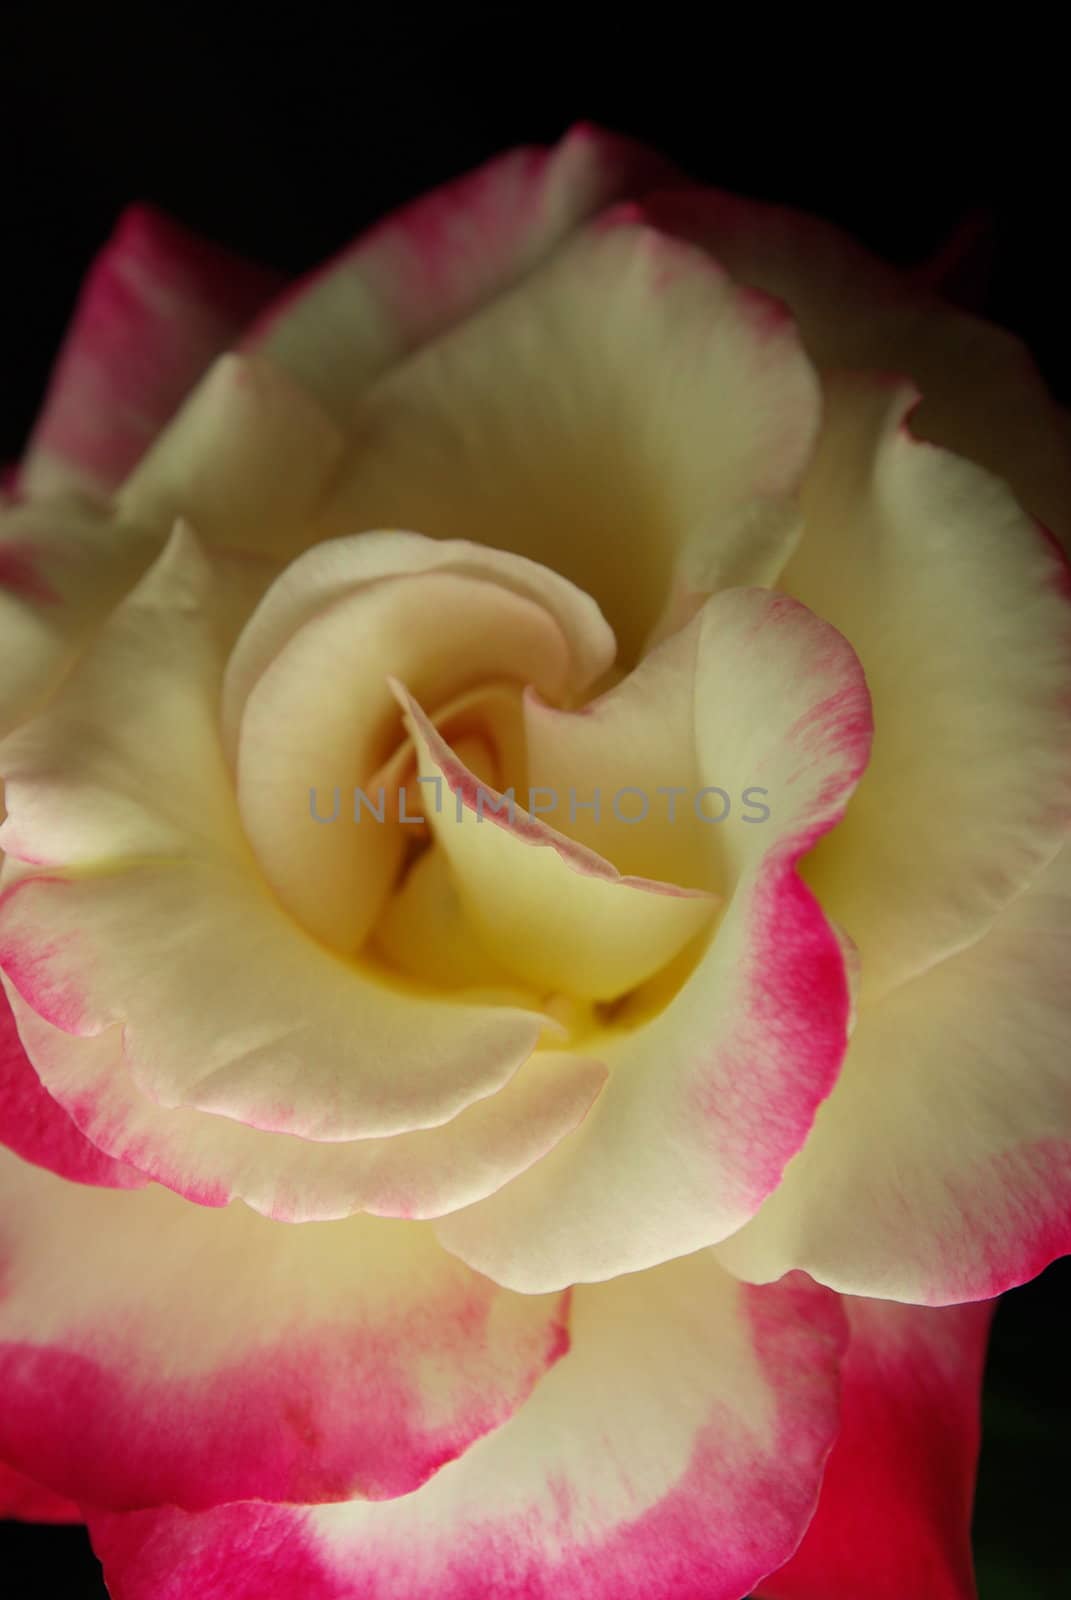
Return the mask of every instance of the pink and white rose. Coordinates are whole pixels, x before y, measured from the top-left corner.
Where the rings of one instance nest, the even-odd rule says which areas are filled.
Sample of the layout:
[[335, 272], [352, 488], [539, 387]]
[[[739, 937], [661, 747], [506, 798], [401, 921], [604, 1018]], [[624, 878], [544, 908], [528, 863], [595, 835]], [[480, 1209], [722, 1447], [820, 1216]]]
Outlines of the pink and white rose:
[[128, 214], [92, 272], [0, 526], [3, 595], [0, 1123], [2, 1210], [0, 1494], [12, 1515], [87, 1521], [118, 1600], [517, 1600], [967, 1599], [978, 1391], [991, 1299], [1071, 1248], [1070, 611], [1066, 560], [1071, 474], [1067, 429], [1020, 346], [814, 220], [698, 188], [631, 142], [580, 127], [552, 150], [518, 150], [401, 211], [281, 297], [278, 283], [142, 210]]

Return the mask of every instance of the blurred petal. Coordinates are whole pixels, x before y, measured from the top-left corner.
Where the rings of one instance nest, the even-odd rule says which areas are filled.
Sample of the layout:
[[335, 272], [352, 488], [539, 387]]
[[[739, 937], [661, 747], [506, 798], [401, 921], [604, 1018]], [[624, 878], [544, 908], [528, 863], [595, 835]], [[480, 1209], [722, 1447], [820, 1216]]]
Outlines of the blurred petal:
[[995, 212], [986, 208], [977, 208], [964, 213], [936, 248], [931, 256], [912, 270], [911, 277], [916, 285], [934, 291], [947, 301], [967, 311], [982, 312], [993, 293], [997, 249]]
[[316, 510], [342, 454], [343, 437], [312, 397], [268, 363], [228, 353], [215, 362], [169, 426], [163, 430], [118, 495], [119, 507], [145, 524], [167, 531], [179, 516], [192, 522], [210, 544], [242, 548], [260, 555], [284, 554], [300, 544], [306, 524]]
[[340, 423], [347, 421], [360, 394], [370, 382], [409, 351], [443, 332], [526, 275], [581, 223], [613, 201], [674, 176], [665, 161], [634, 142], [586, 125], [577, 125], [553, 149], [519, 148], [424, 196], [390, 216], [292, 289], [258, 324], [248, 342], [298, 379]]
[[73, 321], [55, 365], [41, 415], [35, 427], [20, 474], [20, 489], [32, 497], [74, 490], [107, 495], [122, 481], [209, 365], [283, 283], [279, 277], [193, 235], [151, 208], [136, 206], [122, 213], [114, 234], [94, 262], [81, 293]]
[[801, 1278], [752, 1297], [732, 1293], [705, 1253], [650, 1272], [574, 1292], [572, 1351], [541, 1382], [518, 1415], [413, 1496], [374, 1506], [278, 1507], [235, 1505], [192, 1517], [168, 1508], [125, 1517], [94, 1517], [91, 1531], [109, 1583], [122, 1600], [177, 1600], [193, 1591], [202, 1600], [258, 1600], [268, 1592], [326, 1600], [456, 1600], [521, 1596], [532, 1600], [736, 1600], [794, 1548], [812, 1512], [824, 1460], [836, 1430], [836, 1375], [844, 1325], [838, 1304]]
[[1067, 541], [1071, 538], [1071, 446], [1062, 409], [1053, 401], [1027, 348], [1009, 332], [955, 309], [824, 221], [794, 211], [711, 190], [695, 189], [647, 197], [643, 208], [654, 223], [704, 247], [738, 279], [785, 300], [797, 320], [808, 352], [821, 368], [843, 367], [904, 373], [922, 393], [922, 405], [911, 421], [915, 433], [978, 463], [1009, 483], [1022, 506]]
[[43, 1523], [82, 1523], [85, 1515], [79, 1505], [64, 1499], [0, 1462], [0, 1518]]
[[3, 670], [0, 674], [0, 737], [38, 710], [62, 681], [88, 639], [157, 553], [161, 542], [154, 534], [114, 519], [88, 504], [74, 499], [14, 507], [0, 514], [0, 634]]

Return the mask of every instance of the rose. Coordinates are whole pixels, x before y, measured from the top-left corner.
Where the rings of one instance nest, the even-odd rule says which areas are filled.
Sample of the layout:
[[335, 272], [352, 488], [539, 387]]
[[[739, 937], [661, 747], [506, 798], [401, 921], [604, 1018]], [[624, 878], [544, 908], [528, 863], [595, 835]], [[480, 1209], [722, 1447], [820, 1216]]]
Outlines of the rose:
[[[804, 1276], [742, 1288], [796, 1266], [843, 1291], [934, 1304], [995, 1293], [1061, 1249], [1059, 839], [1065, 633], [1057, 565], [994, 479], [895, 430], [904, 394], [871, 379], [825, 378], [826, 421], [814, 455], [815, 376], [788, 328], [674, 235], [707, 245], [736, 278], [782, 292], [820, 366], [902, 364], [928, 395], [917, 425], [1011, 478], [1025, 504], [1054, 521], [1067, 471], [1050, 411], [1001, 335], [940, 308], [815, 224], [679, 190], [568, 244], [563, 235], [620, 190], [652, 182], [633, 152], [581, 135], [547, 162], [515, 157], [391, 224], [296, 299], [243, 363], [218, 366], [132, 474], [141, 447], [261, 292], [249, 275], [219, 286], [214, 262], [136, 218], [98, 268], [9, 513], [4, 575], [13, 593], [4, 963], [20, 1037], [5, 1052], [7, 1139], [53, 1175], [9, 1160], [4, 1440], [15, 1510], [77, 1516], [34, 1481], [78, 1499], [123, 1593], [256, 1593], [740, 1593], [786, 1558], [808, 1521], [835, 1423], [831, 1392], [844, 1320], [843, 1415], [810, 1533], [767, 1594], [967, 1588], [962, 1526], [945, 1526], [925, 1489], [968, 1480], [984, 1310], [835, 1297]], [[383, 684], [405, 667], [456, 753], [399, 688], [424, 777], [500, 777], [520, 727], [554, 783], [768, 778], [771, 831], [622, 830], [582, 812], [568, 837], [446, 821], [386, 909], [341, 892], [392, 875], [398, 832], [314, 831], [292, 800], [355, 765], [347, 717], [374, 701], [390, 783], [415, 775]], [[623, 643], [626, 674], [585, 717], [570, 709], [609, 658], [609, 634], [569, 578], [596, 593]], [[381, 954], [429, 981], [378, 988], [333, 954], [359, 945], [363, 910]], [[220, 1203], [234, 1194], [275, 1218], [444, 1213], [440, 1227], [372, 1218], [290, 1227]], [[858, 1025], [842, 1065], [849, 937], [861, 947]], [[382, 521], [477, 539], [465, 547], [364, 530]], [[531, 977], [559, 991], [535, 1057]], [[855, 653], [872, 685], [878, 741], [859, 790], [869, 715]], [[502, 680], [531, 681], [566, 711], [518, 701]], [[507, 981], [520, 992], [445, 1002], [445, 991]], [[852, 1501], [862, 1454], [877, 1467], [864, 1508]], [[718, 896], [654, 894], [651, 874]], [[421, 1492], [383, 1504], [455, 1457]]]
[[[13, 1511], [87, 1518], [118, 1594], [701, 1596], [970, 1592], [965, 1524], [987, 1299], [1066, 1249], [1065, 771], [1068, 645], [1064, 568], [1027, 513], [1058, 527], [1069, 475], [1062, 425], [1017, 349], [815, 223], [696, 190], [629, 145], [581, 129], [549, 156], [516, 153], [392, 219], [261, 320], [218, 362], [272, 286], [137, 213], [96, 267], [5, 518], [6, 806], [0, 952], [8, 1001], [3, 1108], [6, 1191], [2, 1454]], [[764, 825], [602, 814], [478, 814], [479, 799], [529, 782], [559, 794], [766, 789]], [[424, 810], [416, 848], [398, 818], [317, 828], [307, 795], [357, 786]]]

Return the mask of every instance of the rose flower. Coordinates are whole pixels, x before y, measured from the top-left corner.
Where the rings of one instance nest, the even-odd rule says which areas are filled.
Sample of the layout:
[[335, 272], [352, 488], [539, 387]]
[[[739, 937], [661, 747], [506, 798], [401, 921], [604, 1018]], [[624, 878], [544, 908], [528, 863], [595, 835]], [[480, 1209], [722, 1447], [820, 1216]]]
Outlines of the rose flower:
[[1068, 777], [1071, 625], [1064, 557], [1071, 465], [1066, 427], [1019, 346], [814, 220], [698, 188], [630, 142], [581, 127], [551, 151], [518, 150], [403, 210], [291, 290], [143, 210], [128, 213], [93, 269], [3, 516], [0, 964], [3, 979], [0, 1489], [15, 1515], [87, 1521], [113, 1594], [123, 1600], [740, 1600], [966, 1600], [979, 1379], [991, 1299], [1071, 1247]]

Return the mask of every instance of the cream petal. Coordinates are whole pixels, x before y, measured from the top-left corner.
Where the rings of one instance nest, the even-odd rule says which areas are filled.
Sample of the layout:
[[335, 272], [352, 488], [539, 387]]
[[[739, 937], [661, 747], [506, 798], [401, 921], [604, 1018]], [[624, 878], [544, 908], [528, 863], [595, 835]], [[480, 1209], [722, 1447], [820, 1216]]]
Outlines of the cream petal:
[[260, 678], [293, 638], [308, 622], [364, 587], [388, 579], [437, 573], [494, 583], [516, 597], [540, 606], [557, 624], [569, 646], [570, 664], [569, 693], [577, 696], [608, 669], [614, 658], [615, 638], [593, 600], [555, 572], [521, 556], [459, 540], [442, 541], [407, 532], [387, 530], [328, 540], [305, 552], [285, 568], [248, 621], [227, 664], [222, 707], [223, 737], [228, 754], [235, 759], [244, 707]]
[[440, 538], [464, 537], [524, 553], [567, 577], [599, 602], [631, 663], [672, 599], [671, 580], [681, 550], [702, 556], [695, 578], [707, 588], [773, 579], [799, 533], [793, 500], [815, 439], [819, 388], [788, 317], [763, 297], [737, 287], [702, 253], [635, 222], [626, 209], [584, 230], [523, 284], [413, 355], [365, 393], [351, 414], [352, 447], [316, 527], [321, 536], [401, 524]]
[[1071, 820], [1071, 590], [1064, 587], [1064, 566], [1001, 485], [982, 470], [912, 436], [905, 425], [914, 395], [899, 384], [863, 375], [829, 381], [823, 437], [803, 494], [805, 535], [779, 583], [846, 634], [861, 659], [874, 703], [875, 739], [871, 763], [841, 827], [819, 846], [804, 872], [823, 904], [860, 947], [863, 1004], [978, 937], [1002, 907], [1057, 850]]
[[159, 551], [161, 540], [149, 530], [113, 518], [87, 501], [70, 498], [9, 508], [0, 514], [0, 638], [4, 642], [0, 681], [0, 737], [38, 711], [63, 680], [91, 636]]
[[1067, 974], [1071, 951], [1071, 850], [1066, 846], [1055, 863], [1003, 911], [992, 929], [971, 947], [861, 1009], [840, 1081], [780, 1185], [746, 1227], [718, 1248], [725, 1263], [748, 1279], [770, 1280], [796, 1265], [843, 1292], [935, 1305], [988, 1298], [1032, 1277], [1071, 1246], [1071, 1073], [1066, 1046], [1069, 1012]]
[[[43, 710], [2, 744], [8, 817], [0, 831], [0, 845], [8, 854], [39, 865], [91, 865], [190, 851], [230, 861], [247, 861], [249, 854], [219, 746], [218, 709], [219, 684], [229, 644], [273, 571], [256, 558], [205, 554], [192, 530], [180, 523], [155, 563], [87, 641], [77, 670], [66, 677]], [[83, 553], [86, 566], [95, 559], [88, 540]], [[73, 583], [79, 568], [72, 562], [66, 576]]]
[[22, 1116], [4, 1130], [5, 1140], [16, 1152], [69, 1178], [117, 1187], [139, 1186], [149, 1177], [200, 1205], [221, 1206], [238, 1197], [260, 1213], [285, 1223], [339, 1219], [361, 1211], [388, 1217], [431, 1218], [486, 1196], [540, 1158], [584, 1118], [606, 1078], [602, 1064], [556, 1051], [534, 1055], [504, 1087], [438, 1127], [390, 1137], [321, 1142], [268, 1131], [188, 1107], [164, 1108], [142, 1094], [126, 1068], [118, 1027], [87, 1038], [69, 1035], [41, 1020], [4, 980], [26, 1054], [20, 1078], [10, 1080], [2, 1109]]
[[406, 688], [397, 684], [398, 697], [415, 744], [421, 778], [440, 787], [428, 821], [446, 858], [465, 917], [486, 950], [524, 981], [540, 988], [591, 1000], [615, 1000], [654, 975], [675, 958], [709, 924], [717, 902], [708, 892], [622, 875], [608, 861], [540, 821], [509, 795], [482, 785], [458, 759]]
[[264, 1129], [330, 1142], [437, 1127], [506, 1084], [531, 1053], [547, 1020], [539, 1012], [452, 1000], [384, 982], [334, 957], [301, 931], [248, 872], [178, 858], [69, 875], [29, 873], [0, 894], [0, 962], [16, 990], [43, 1019], [72, 1036], [92, 1038], [121, 1023], [125, 1064], [143, 1093], [165, 1107], [194, 1106]]
[[696, 662], [695, 700], [698, 770], [735, 792], [754, 781], [768, 789], [771, 815], [759, 825], [733, 815], [718, 827], [728, 900], [712, 939], [693, 969], [677, 976], [677, 990], [618, 1018], [619, 1031], [589, 1047], [612, 1069], [609, 1082], [584, 1124], [545, 1159], [488, 1200], [455, 1213], [435, 1226], [448, 1247], [497, 1280], [527, 1291], [628, 1273], [724, 1238], [756, 1211], [810, 1132], [816, 1109], [835, 1083], [847, 1039], [851, 997], [841, 941], [795, 869], [799, 860], [840, 818], [867, 759], [871, 722], [865, 683], [857, 658], [836, 631], [787, 597], [757, 590], [728, 590], [710, 600], [693, 624], [699, 641], [677, 635], [682, 662]]
[[280, 902], [315, 936], [347, 954], [359, 948], [379, 914], [399, 863], [406, 829], [399, 820], [397, 800], [375, 776], [404, 734], [387, 675], [402, 675], [439, 707], [491, 680], [534, 683], [551, 696], [571, 696], [612, 654], [612, 637], [591, 603], [564, 581], [516, 557], [400, 534], [365, 535], [313, 551], [280, 579], [252, 619], [230, 663], [224, 694], [225, 726], [236, 726], [237, 793], [245, 831]]
[[273, 558], [299, 547], [304, 530], [319, 504], [343, 453], [343, 435], [305, 391], [264, 361], [231, 353], [217, 359], [169, 426], [162, 431], [118, 494], [118, 505], [128, 516], [166, 531], [179, 516], [192, 522], [210, 543], [244, 549]]
[[411, 865], [400, 888], [390, 901], [375, 930], [375, 946], [398, 970], [447, 989], [516, 987], [516, 979], [475, 936], [461, 904], [445, 852], [436, 848], [426, 849]]
[[696, 736], [696, 654], [702, 630], [696, 624], [675, 634], [654, 649], [614, 688], [576, 710], [553, 707], [529, 691], [524, 704], [528, 783], [556, 798], [554, 825], [582, 846], [602, 854], [623, 873], [714, 890], [721, 888], [716, 826], [703, 818], [716, 813], [695, 801], [705, 784], [700, 776]]
[[643, 209], [653, 223], [705, 248], [739, 280], [780, 298], [792, 309], [810, 357], [823, 369], [848, 368], [904, 373], [924, 396], [911, 424], [917, 434], [974, 461], [1010, 484], [1024, 508], [1069, 542], [1071, 533], [1071, 442], [1063, 410], [1054, 402], [1026, 345], [1007, 331], [956, 309], [912, 276], [887, 265], [832, 225], [805, 214], [713, 190], [695, 189], [647, 196]]
[[512, 151], [416, 200], [367, 232], [269, 308], [246, 342], [296, 377], [341, 423], [347, 421], [361, 390], [407, 352], [434, 338], [523, 277], [587, 218], [615, 200], [674, 175], [666, 162], [636, 143], [588, 125], [577, 125], [552, 149], [523, 148]]
[[[71, 680], [70, 694], [10, 743], [4, 843], [23, 857], [21, 877], [6, 889], [3, 943], [9, 976], [43, 1018], [70, 1033], [91, 1036], [122, 1022], [128, 1063], [144, 1091], [165, 1106], [198, 1105], [255, 1125], [330, 1141], [436, 1126], [506, 1084], [530, 1053], [545, 1025], [545, 1017], [507, 1005], [460, 1004], [384, 983], [334, 958], [287, 918], [257, 873], [239, 822], [216, 726], [221, 657], [248, 602], [231, 605], [249, 577], [242, 559], [203, 556], [190, 533], [181, 531], [99, 639], [91, 661]], [[234, 567], [235, 585], [221, 580]]]

